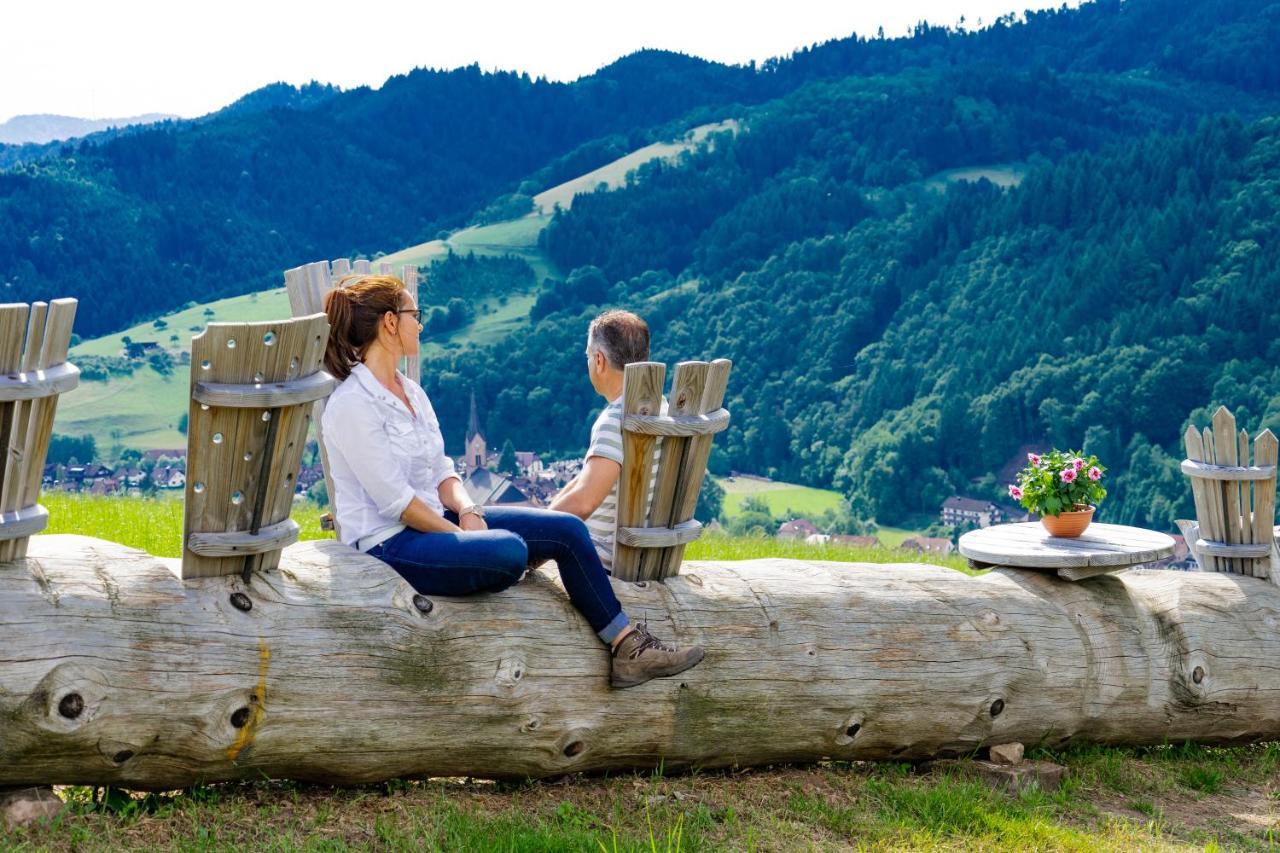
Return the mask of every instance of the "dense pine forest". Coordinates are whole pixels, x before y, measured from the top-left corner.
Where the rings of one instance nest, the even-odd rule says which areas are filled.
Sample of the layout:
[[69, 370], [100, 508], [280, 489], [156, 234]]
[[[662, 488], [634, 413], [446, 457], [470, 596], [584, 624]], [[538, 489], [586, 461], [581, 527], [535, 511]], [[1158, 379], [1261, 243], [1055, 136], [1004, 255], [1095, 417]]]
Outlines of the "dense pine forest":
[[[932, 512], [953, 493], [999, 496], [993, 473], [1025, 442], [1081, 446], [1101, 455], [1116, 476], [1102, 518], [1161, 527], [1190, 512], [1176, 443], [1189, 414], [1226, 402], [1249, 428], [1280, 427], [1276, 332], [1280, 327], [1280, 119], [1280, 5], [1256, 0], [1108, 0], [998, 21], [976, 33], [921, 24], [910, 36], [841, 39], [758, 65], [727, 66], [666, 52], [640, 52], [570, 84], [505, 73], [417, 70], [372, 89], [268, 87], [209, 117], [49, 146], [0, 149], [0, 281], [13, 301], [67, 293], [81, 297], [80, 335], [103, 334], [184, 303], [278, 285], [280, 269], [313, 259], [399, 248], [499, 212], [514, 193], [530, 195], [697, 124], [734, 117], [740, 129], [675, 162], [655, 161], [634, 173], [624, 188], [580, 196], [543, 231], [540, 244], [561, 274], [540, 282], [527, 333], [431, 356], [423, 375], [443, 420], [463, 424], [473, 389], [493, 432], [523, 448], [579, 451], [594, 400], [579, 356], [587, 321], [604, 306], [630, 306], [651, 321], [658, 359], [727, 356], [736, 362], [730, 397], [735, 423], [718, 444], [712, 465], [841, 488], [858, 516], [889, 522]], [[519, 262], [468, 267], [460, 257], [438, 267], [427, 292], [429, 331], [443, 335], [470, 322], [474, 306], [450, 291], [452, 281], [480, 281], [490, 294], [532, 274]], [[955, 169], [983, 169], [1001, 182], [948, 179]]]

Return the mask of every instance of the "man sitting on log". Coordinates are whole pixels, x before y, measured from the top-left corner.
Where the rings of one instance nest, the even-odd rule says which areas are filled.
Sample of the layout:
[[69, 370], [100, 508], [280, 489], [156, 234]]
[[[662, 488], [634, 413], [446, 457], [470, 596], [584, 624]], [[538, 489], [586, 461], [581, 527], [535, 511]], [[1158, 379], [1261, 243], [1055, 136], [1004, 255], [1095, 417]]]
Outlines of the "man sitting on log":
[[[623, 462], [622, 419], [622, 402], [625, 366], [632, 363], [648, 361], [650, 352], [650, 331], [645, 321], [634, 313], [610, 309], [593, 320], [588, 329], [586, 352], [588, 377], [595, 391], [603, 397], [607, 404], [594, 423], [583, 467], [550, 504], [550, 509], [571, 513], [585, 521], [603, 566], [612, 573], [617, 510], [618, 484]], [[660, 451], [654, 453], [653, 476], [657, 473], [660, 456]], [[665, 400], [661, 409], [666, 413]]]

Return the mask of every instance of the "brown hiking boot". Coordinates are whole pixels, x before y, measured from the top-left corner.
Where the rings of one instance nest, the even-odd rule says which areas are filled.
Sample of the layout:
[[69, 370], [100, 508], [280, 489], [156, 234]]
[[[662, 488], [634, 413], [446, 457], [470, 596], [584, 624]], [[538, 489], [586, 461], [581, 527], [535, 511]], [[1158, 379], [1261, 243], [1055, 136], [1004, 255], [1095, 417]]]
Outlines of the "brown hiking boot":
[[648, 632], [646, 624], [642, 623], [634, 626], [634, 630], [625, 637], [612, 652], [611, 687], [626, 688], [636, 686], [654, 678], [667, 677], [680, 673], [698, 664], [704, 657], [704, 650], [698, 646], [680, 648], [664, 644]]

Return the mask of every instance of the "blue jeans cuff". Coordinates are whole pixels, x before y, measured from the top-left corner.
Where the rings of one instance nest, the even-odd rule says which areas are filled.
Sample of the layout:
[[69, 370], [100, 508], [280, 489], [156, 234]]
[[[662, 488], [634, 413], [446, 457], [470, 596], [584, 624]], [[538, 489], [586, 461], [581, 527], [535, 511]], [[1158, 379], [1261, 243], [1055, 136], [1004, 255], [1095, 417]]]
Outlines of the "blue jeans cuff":
[[597, 631], [598, 636], [607, 644], [611, 644], [624, 629], [630, 624], [629, 619], [625, 613], [620, 611], [605, 627]]

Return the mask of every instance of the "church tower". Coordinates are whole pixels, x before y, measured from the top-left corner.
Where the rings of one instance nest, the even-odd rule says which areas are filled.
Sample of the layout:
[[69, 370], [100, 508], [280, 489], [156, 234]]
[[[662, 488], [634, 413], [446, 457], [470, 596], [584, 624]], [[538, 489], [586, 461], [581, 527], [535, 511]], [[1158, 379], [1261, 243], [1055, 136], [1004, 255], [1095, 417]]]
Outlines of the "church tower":
[[486, 440], [481, 432], [475, 396], [473, 391], [471, 397], [470, 417], [465, 438], [465, 456], [468, 469], [472, 471], [479, 470], [485, 467], [485, 460], [487, 453]]

